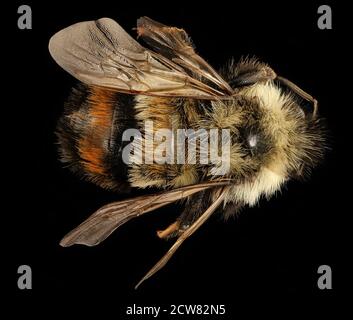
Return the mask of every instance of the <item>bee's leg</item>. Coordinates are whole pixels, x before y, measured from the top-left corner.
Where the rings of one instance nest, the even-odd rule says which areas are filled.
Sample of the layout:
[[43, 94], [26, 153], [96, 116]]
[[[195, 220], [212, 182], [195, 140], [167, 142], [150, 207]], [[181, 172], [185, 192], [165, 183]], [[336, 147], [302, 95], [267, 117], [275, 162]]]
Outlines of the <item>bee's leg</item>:
[[189, 198], [182, 213], [175, 222], [170, 225], [165, 229], [157, 232], [158, 237], [165, 239], [173, 238], [180, 235], [194, 223], [209, 205], [209, 195], [210, 197], [209, 191], [205, 190], [200, 192]]
[[175, 222], [168, 226], [166, 229], [162, 230], [158, 230], [157, 232], [157, 236], [162, 239], [167, 239], [174, 236], [170, 236], [174, 234], [176, 235], [178, 233], [179, 227], [179, 221], [175, 221]]
[[237, 67], [237, 73], [234, 78], [230, 80], [230, 84], [235, 90], [237, 87], [241, 87], [250, 85], [261, 82], [264, 82], [275, 79], [277, 75], [269, 66], [261, 64], [244, 63], [240, 63]]
[[318, 109], [318, 101], [313, 97], [305, 91], [289, 80], [283, 77], [277, 76], [277, 78], [278, 80], [289, 88], [299, 96], [304, 99], [312, 103], [313, 105], [313, 109], [312, 114], [314, 118], [316, 117]]

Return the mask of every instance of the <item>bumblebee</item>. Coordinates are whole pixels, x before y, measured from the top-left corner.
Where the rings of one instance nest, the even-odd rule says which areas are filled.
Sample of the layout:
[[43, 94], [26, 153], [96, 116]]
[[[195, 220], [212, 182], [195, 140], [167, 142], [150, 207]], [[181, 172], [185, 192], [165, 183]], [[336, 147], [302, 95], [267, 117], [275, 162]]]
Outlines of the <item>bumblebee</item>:
[[[278, 191], [289, 179], [306, 176], [322, 157], [325, 143], [321, 121], [318, 115], [318, 103], [313, 97], [288, 80], [276, 74], [270, 66], [255, 59], [243, 59], [238, 62], [232, 61], [218, 72], [196, 53], [190, 38], [183, 29], [163, 25], [146, 17], [137, 20], [137, 35], [147, 43], [149, 48], [145, 48], [136, 41], [114, 21], [107, 18], [75, 24], [58, 32], [50, 39], [49, 50], [55, 61], [65, 70], [81, 82], [72, 92], [57, 130], [61, 159], [73, 171], [102, 187], [119, 192], [137, 188], [143, 189], [156, 188], [159, 192], [109, 204], [99, 209], [85, 221], [62, 239], [61, 246], [70, 246], [74, 244], [97, 245], [128, 220], [184, 198], [184, 210], [174, 223], [156, 234], [161, 238], [177, 238], [170, 249], [144, 277], [137, 286], [162, 268], [184, 241], [194, 233], [215, 211], [220, 211], [227, 217], [241, 208], [255, 205], [262, 197], [269, 198]], [[162, 163], [153, 156], [158, 144], [148, 139], [162, 129], [174, 130], [228, 130], [227, 172], [218, 173], [219, 166], [201, 162], [201, 151], [198, 147], [192, 162], [189, 156], [183, 163]], [[138, 130], [141, 134], [132, 142], [123, 139], [125, 131], [130, 129]], [[124, 151], [130, 143], [135, 145], [135, 152], [128, 152], [128, 161], [124, 161]], [[152, 161], [133, 161], [136, 157], [137, 146], [143, 147], [141, 160], [152, 159]], [[153, 123], [152, 133], [146, 131], [146, 122]], [[174, 140], [170, 143], [172, 149], [178, 146]]]

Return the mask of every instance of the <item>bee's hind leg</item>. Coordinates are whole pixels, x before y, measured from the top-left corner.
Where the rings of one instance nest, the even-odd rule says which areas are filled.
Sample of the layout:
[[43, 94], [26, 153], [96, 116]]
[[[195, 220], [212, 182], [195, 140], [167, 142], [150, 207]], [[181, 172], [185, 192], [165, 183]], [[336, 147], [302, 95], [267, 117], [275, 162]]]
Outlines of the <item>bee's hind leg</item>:
[[168, 226], [166, 229], [162, 230], [158, 230], [157, 232], [157, 236], [162, 239], [168, 239], [173, 237], [177, 235], [179, 230], [179, 222], [178, 220]]
[[162, 239], [166, 239], [167, 240], [179, 236], [193, 224], [199, 217], [209, 205], [209, 198], [210, 194], [206, 189], [192, 196], [188, 199], [183, 212], [176, 221], [169, 225], [166, 229], [157, 231], [157, 236]]

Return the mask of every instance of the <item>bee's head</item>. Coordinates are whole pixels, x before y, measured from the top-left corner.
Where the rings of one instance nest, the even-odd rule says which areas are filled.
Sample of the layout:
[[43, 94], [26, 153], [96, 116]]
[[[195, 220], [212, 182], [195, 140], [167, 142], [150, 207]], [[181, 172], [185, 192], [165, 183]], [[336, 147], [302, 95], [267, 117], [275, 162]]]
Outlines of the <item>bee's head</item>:
[[229, 174], [236, 182], [230, 193], [228, 200], [244, 204], [254, 205], [262, 195], [268, 197], [280, 189], [283, 183], [292, 177], [300, 177], [309, 172], [322, 156], [324, 140], [321, 127], [317, 118], [304, 113], [301, 107], [291, 95], [286, 93], [272, 82], [268, 82], [243, 88], [233, 100], [225, 102], [213, 102], [212, 122], [218, 127], [229, 129], [230, 133], [230, 157]]

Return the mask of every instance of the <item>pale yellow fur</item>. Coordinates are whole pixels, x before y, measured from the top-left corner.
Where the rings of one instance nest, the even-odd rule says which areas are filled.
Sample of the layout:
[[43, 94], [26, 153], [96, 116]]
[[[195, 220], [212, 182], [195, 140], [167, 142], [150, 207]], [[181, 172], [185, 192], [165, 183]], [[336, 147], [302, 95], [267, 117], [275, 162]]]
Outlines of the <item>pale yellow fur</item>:
[[278, 191], [286, 180], [287, 171], [286, 164], [287, 160], [282, 147], [288, 143], [288, 133], [295, 125], [294, 120], [289, 120], [285, 117], [284, 106], [291, 103], [290, 97], [282, 95], [280, 89], [271, 82], [264, 84], [258, 84], [243, 90], [241, 93], [250, 98], [255, 97], [259, 99], [261, 108], [268, 109], [266, 121], [271, 125], [267, 128], [276, 136], [277, 151], [273, 155], [265, 167], [262, 167], [254, 180], [235, 185], [230, 191], [226, 201], [244, 203], [250, 206], [255, 205], [262, 196], [268, 197]]
[[[290, 95], [283, 93], [272, 81], [265, 83], [259, 83], [249, 87], [245, 87], [238, 93], [250, 101], [255, 100], [262, 112], [261, 123], [268, 136], [273, 138], [271, 152], [258, 163], [250, 157], [244, 156], [241, 145], [237, 143], [232, 143], [230, 151], [230, 177], [240, 177], [228, 193], [224, 203], [233, 202], [254, 206], [262, 196], [269, 197], [278, 191], [288, 178], [290, 170], [294, 169], [298, 170], [305, 151], [299, 147], [301, 143], [310, 145], [310, 137], [298, 134], [298, 129], [303, 120], [304, 114]], [[166, 128], [170, 129], [185, 128], [185, 123], [181, 119], [181, 112], [185, 112], [188, 123], [195, 129], [228, 128], [232, 134], [237, 135], [240, 128], [248, 115], [241, 106], [237, 105], [237, 100], [211, 102], [212, 109], [202, 116], [199, 116], [193, 102], [185, 103], [184, 110], [180, 110], [175, 103], [170, 99], [141, 96], [136, 96], [136, 103], [137, 118], [141, 127], [146, 120], [154, 120], [154, 129]], [[129, 171], [129, 181], [133, 187], [147, 188], [151, 186], [158, 187], [179, 187], [199, 182], [200, 178], [198, 174], [199, 165], [179, 165], [155, 164], [131, 165]], [[246, 173], [248, 169], [253, 169], [258, 168], [255, 175], [246, 179], [241, 179]], [[218, 179], [205, 169], [204, 173], [211, 179]]]

